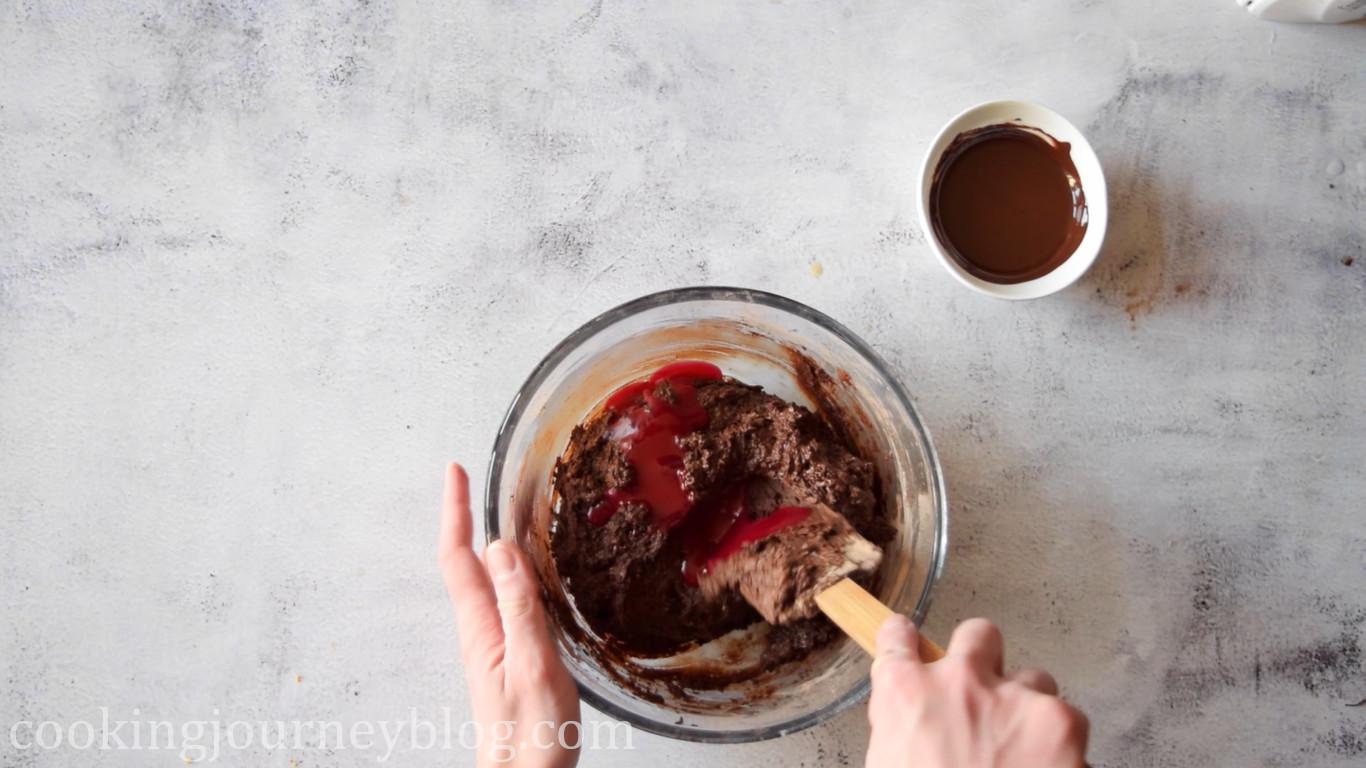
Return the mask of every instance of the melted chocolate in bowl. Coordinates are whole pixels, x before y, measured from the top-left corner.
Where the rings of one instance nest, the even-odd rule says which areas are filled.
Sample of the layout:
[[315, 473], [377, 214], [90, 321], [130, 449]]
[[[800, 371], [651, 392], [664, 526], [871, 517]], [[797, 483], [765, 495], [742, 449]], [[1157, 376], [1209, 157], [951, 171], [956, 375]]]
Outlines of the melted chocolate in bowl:
[[1088, 214], [1084, 192], [1068, 145], [1037, 129], [1009, 122], [982, 127], [959, 134], [942, 154], [932, 181], [929, 209], [933, 232], [950, 256], [967, 272], [986, 281], [1001, 284], [1021, 283], [1041, 277], [1056, 269], [1075, 252], [1087, 232]]

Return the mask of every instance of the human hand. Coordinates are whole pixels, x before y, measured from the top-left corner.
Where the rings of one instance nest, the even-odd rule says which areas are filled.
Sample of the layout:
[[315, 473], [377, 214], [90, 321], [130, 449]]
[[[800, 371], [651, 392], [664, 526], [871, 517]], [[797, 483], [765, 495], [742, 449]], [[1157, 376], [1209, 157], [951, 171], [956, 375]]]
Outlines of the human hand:
[[535, 575], [525, 556], [511, 543], [499, 540], [487, 545], [483, 564], [473, 551], [467, 475], [457, 463], [447, 467], [439, 547], [439, 563], [454, 609], [474, 718], [479, 728], [478, 766], [513, 766], [517, 768], [570, 768], [577, 763], [580, 738], [578, 693], [550, 637]]
[[1003, 638], [997, 627], [983, 619], [970, 619], [955, 629], [944, 659], [931, 664], [920, 663], [915, 626], [903, 616], [893, 615], [881, 626], [877, 640], [877, 655], [873, 665], [869, 717], [872, 729], [866, 763], [867, 768], [981, 768], [1072, 768], [1083, 766], [1088, 730], [1087, 718], [1058, 698], [1056, 681], [1042, 670], [1025, 670], [1003, 676]]

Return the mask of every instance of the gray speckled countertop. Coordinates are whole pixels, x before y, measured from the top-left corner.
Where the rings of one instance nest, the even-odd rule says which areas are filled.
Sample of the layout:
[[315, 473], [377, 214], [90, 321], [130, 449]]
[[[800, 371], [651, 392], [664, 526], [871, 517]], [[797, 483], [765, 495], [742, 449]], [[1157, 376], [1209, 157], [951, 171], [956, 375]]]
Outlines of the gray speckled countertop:
[[[408, 3], [301, 3], [0, 3], [0, 715], [0, 723], [128, 717], [363, 720], [465, 710], [452, 625], [433, 559], [441, 462], [461, 457], [479, 477], [505, 405], [532, 365], [564, 334], [602, 309], [657, 288], [703, 283], [767, 287], [842, 319], [884, 354], [915, 394], [944, 460], [954, 521], [950, 559], [928, 626], [941, 637], [964, 616], [989, 615], [1005, 628], [1011, 661], [1048, 666], [1092, 719], [1095, 766], [1361, 766], [1365, 753], [1366, 675], [1366, 474], [1366, 26], [1316, 28], [1260, 23], [1225, 0], [851, 3]], [[1068, 115], [1090, 135], [1110, 178], [1112, 227], [1105, 254], [1081, 284], [1044, 301], [1010, 305], [961, 290], [932, 259], [915, 217], [915, 169], [932, 134], [961, 107], [1000, 96], [1037, 99]], [[638, 735], [634, 750], [586, 754], [583, 765], [859, 765], [867, 730], [860, 710], [776, 743], [710, 748]], [[227, 765], [370, 765], [375, 753], [302, 748], [226, 753]], [[92, 759], [3, 744], [3, 766], [69, 765]], [[98, 754], [102, 765], [180, 765], [165, 752]], [[463, 764], [468, 758], [414, 750], [393, 758], [400, 765]]]

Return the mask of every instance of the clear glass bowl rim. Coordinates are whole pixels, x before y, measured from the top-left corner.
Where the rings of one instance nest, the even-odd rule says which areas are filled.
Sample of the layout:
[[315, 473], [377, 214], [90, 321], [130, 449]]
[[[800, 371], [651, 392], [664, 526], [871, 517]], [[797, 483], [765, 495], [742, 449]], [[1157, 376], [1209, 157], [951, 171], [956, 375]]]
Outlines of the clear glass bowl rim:
[[[941, 466], [930, 435], [905, 387], [877, 353], [844, 325], [816, 309], [786, 297], [758, 289], [718, 286], [695, 286], [665, 290], [639, 297], [601, 313], [565, 337], [537, 364], [512, 400], [499, 427], [486, 476], [485, 489], [485, 544], [500, 538], [498, 490], [511, 436], [523, 416], [526, 400], [569, 353], [602, 330], [622, 320], [657, 307], [700, 301], [728, 301], [767, 306], [802, 318], [830, 332], [867, 361], [898, 398], [924, 448], [934, 504], [935, 527], [926, 579], [913, 613], [921, 622], [929, 609], [932, 589], [942, 576], [947, 552], [948, 522], [947, 500]], [[868, 696], [871, 684], [866, 678], [827, 707], [784, 722], [762, 728], [739, 731], [708, 731], [641, 719], [601, 697], [575, 677], [575, 683], [582, 700], [601, 713], [651, 733], [679, 740], [709, 743], [746, 743], [771, 739], [800, 731], [828, 720]]]

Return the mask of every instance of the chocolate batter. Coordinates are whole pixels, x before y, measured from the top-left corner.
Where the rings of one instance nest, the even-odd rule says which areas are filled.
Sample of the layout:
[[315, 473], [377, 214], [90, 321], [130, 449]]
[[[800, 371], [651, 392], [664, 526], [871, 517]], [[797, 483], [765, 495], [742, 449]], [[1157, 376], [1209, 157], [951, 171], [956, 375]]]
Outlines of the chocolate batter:
[[807, 507], [789, 506], [779, 508], [767, 517], [749, 523], [759, 534], [740, 544], [740, 537], [734, 537], [735, 544], [726, 548], [701, 576], [700, 583], [705, 594], [716, 595], [731, 589], [737, 590], [771, 624], [780, 625], [819, 614], [817, 595], [846, 577], [857, 573], [874, 572], [881, 562], [881, 550], [856, 533], [843, 516], [826, 506], [818, 504]]
[[[875, 469], [813, 412], [743, 383], [687, 367], [706, 364], [685, 363], [677, 376], [663, 369], [649, 380], [620, 390], [575, 430], [555, 468], [553, 482], [558, 501], [550, 529], [551, 553], [557, 570], [580, 613], [597, 634], [636, 656], [667, 655], [763, 619], [732, 589], [702, 591], [696, 584], [727, 533], [737, 536], [736, 522], [761, 521], [783, 507], [820, 504], [839, 511], [858, 532], [876, 544], [886, 544], [895, 532], [880, 504]], [[784, 623], [766, 634], [765, 662], [774, 664], [798, 658], [833, 639], [839, 632], [822, 617]], [[652, 418], [665, 427], [647, 429]]]

